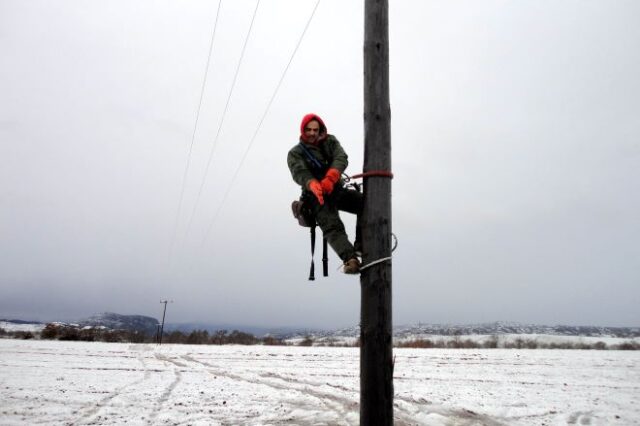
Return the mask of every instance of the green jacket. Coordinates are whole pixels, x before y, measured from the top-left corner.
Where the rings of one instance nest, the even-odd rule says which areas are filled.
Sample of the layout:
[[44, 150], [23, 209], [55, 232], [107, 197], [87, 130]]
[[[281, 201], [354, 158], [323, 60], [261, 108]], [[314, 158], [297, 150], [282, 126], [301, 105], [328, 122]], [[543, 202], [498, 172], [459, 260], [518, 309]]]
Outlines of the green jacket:
[[303, 189], [307, 189], [309, 181], [313, 179], [321, 180], [326, 172], [330, 168], [334, 168], [343, 173], [348, 164], [348, 157], [337, 138], [332, 135], [327, 135], [326, 139], [320, 141], [318, 145], [307, 144], [301, 141], [304, 145], [324, 166], [323, 170], [314, 174], [314, 171], [302, 148], [299, 144], [290, 149], [288, 154], [287, 161], [293, 180], [300, 185]]

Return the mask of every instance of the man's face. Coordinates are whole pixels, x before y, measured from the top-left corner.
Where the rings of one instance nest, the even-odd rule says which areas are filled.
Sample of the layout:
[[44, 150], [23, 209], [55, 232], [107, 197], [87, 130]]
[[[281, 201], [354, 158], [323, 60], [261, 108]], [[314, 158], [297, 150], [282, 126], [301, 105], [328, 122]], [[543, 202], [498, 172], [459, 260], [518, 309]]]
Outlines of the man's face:
[[307, 124], [304, 129], [305, 140], [309, 143], [315, 143], [317, 140], [319, 136], [320, 126], [318, 122], [314, 120], [313, 120], [308, 123]]

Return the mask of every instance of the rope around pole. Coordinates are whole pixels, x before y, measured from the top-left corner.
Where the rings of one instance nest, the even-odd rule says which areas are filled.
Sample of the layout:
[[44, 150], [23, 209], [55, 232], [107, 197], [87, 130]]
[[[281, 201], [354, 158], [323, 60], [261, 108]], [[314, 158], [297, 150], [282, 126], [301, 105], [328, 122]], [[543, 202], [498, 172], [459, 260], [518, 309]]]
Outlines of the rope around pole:
[[389, 257], [385, 257], [371, 262], [367, 264], [360, 267], [360, 271], [362, 271], [370, 267], [383, 262], [392, 260], [392, 258], [390, 255]]
[[[360, 271], [362, 271], [370, 267], [383, 262], [392, 260], [391, 256], [387, 257], [386, 257], [370, 262], [367, 264], [360, 267]], [[391, 250], [391, 252], [395, 251], [398, 245], [398, 240], [395, 234], [391, 233], [391, 237], [392, 236], [394, 240], [394, 244]]]
[[381, 170], [375, 170], [371, 171], [365, 172], [358, 174], [349, 177], [349, 179], [355, 179], [367, 177], [382, 177], [393, 178], [393, 173], [389, 171]]

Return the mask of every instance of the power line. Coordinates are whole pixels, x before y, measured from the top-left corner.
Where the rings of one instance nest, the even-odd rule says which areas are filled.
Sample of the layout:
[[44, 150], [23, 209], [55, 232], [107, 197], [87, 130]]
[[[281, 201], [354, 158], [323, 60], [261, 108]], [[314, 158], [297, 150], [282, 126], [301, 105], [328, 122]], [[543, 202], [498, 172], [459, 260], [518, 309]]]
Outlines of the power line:
[[298, 50], [307, 31], [319, 5], [320, 0], [317, 1], [292, 53], [290, 58], [269, 101], [265, 110], [252, 137], [248, 146], [244, 153], [238, 166], [235, 171], [231, 181], [226, 190], [222, 200], [211, 221], [205, 233], [202, 243], [204, 245], [212, 228], [218, 217], [220, 212], [222, 209], [235, 182], [241, 168], [255, 140], [278, 92]]
[[188, 236], [193, 220], [199, 204], [208, 174], [209, 169], [217, 143], [228, 109], [230, 102], [236, 83], [239, 72], [250, 36], [255, 20], [260, 2], [260, 0], [257, 0], [256, 6], [253, 15], [247, 34], [245, 38], [241, 53], [235, 72], [230, 90], [226, 102], [225, 106], [208, 159], [204, 174], [194, 206], [187, 227], [186, 236]]
[[169, 263], [171, 262], [175, 243], [176, 242], [179, 219], [181, 214], [187, 178], [191, 161], [194, 142], [199, 120], [200, 113], [210, 65], [218, 21], [222, 0], [219, 0], [215, 18], [214, 26], [211, 38], [208, 56], [205, 68], [204, 76], [200, 92], [200, 96], [198, 105], [197, 112], [186, 164], [182, 179], [181, 189], [177, 211], [174, 223], [174, 228], [169, 250]]

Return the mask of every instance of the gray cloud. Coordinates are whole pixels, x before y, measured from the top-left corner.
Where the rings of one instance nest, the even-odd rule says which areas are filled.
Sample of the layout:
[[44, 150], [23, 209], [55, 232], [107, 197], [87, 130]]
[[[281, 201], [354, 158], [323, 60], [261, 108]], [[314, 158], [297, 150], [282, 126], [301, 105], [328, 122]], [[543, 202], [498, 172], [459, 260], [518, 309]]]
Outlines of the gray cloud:
[[[217, 4], [163, 5], [146, 2], [92, 4], [7, 1], [0, 12], [0, 203], [0, 316], [69, 320], [104, 310], [159, 316], [161, 298], [173, 299], [170, 321], [232, 322], [273, 325], [340, 326], [359, 322], [359, 280], [337, 273], [338, 259], [332, 256], [330, 278], [307, 283], [308, 233], [290, 218], [289, 204], [299, 193], [285, 165], [285, 153], [296, 141], [300, 116], [311, 111], [319, 113], [350, 154], [352, 174], [362, 168], [362, 4], [323, 1], [221, 209], [222, 201], [314, 5], [314, 1], [262, 2], [232, 97], [229, 90], [255, 2], [224, 2], [185, 188], [174, 251], [169, 252]], [[394, 230], [401, 242], [394, 256], [394, 323], [505, 321], [638, 326], [640, 212], [640, 109], [638, 4], [631, 2], [462, 2], [394, 2], [390, 14]], [[212, 160], [195, 214], [194, 206], [214, 142]], [[349, 230], [354, 219], [345, 217]]]

